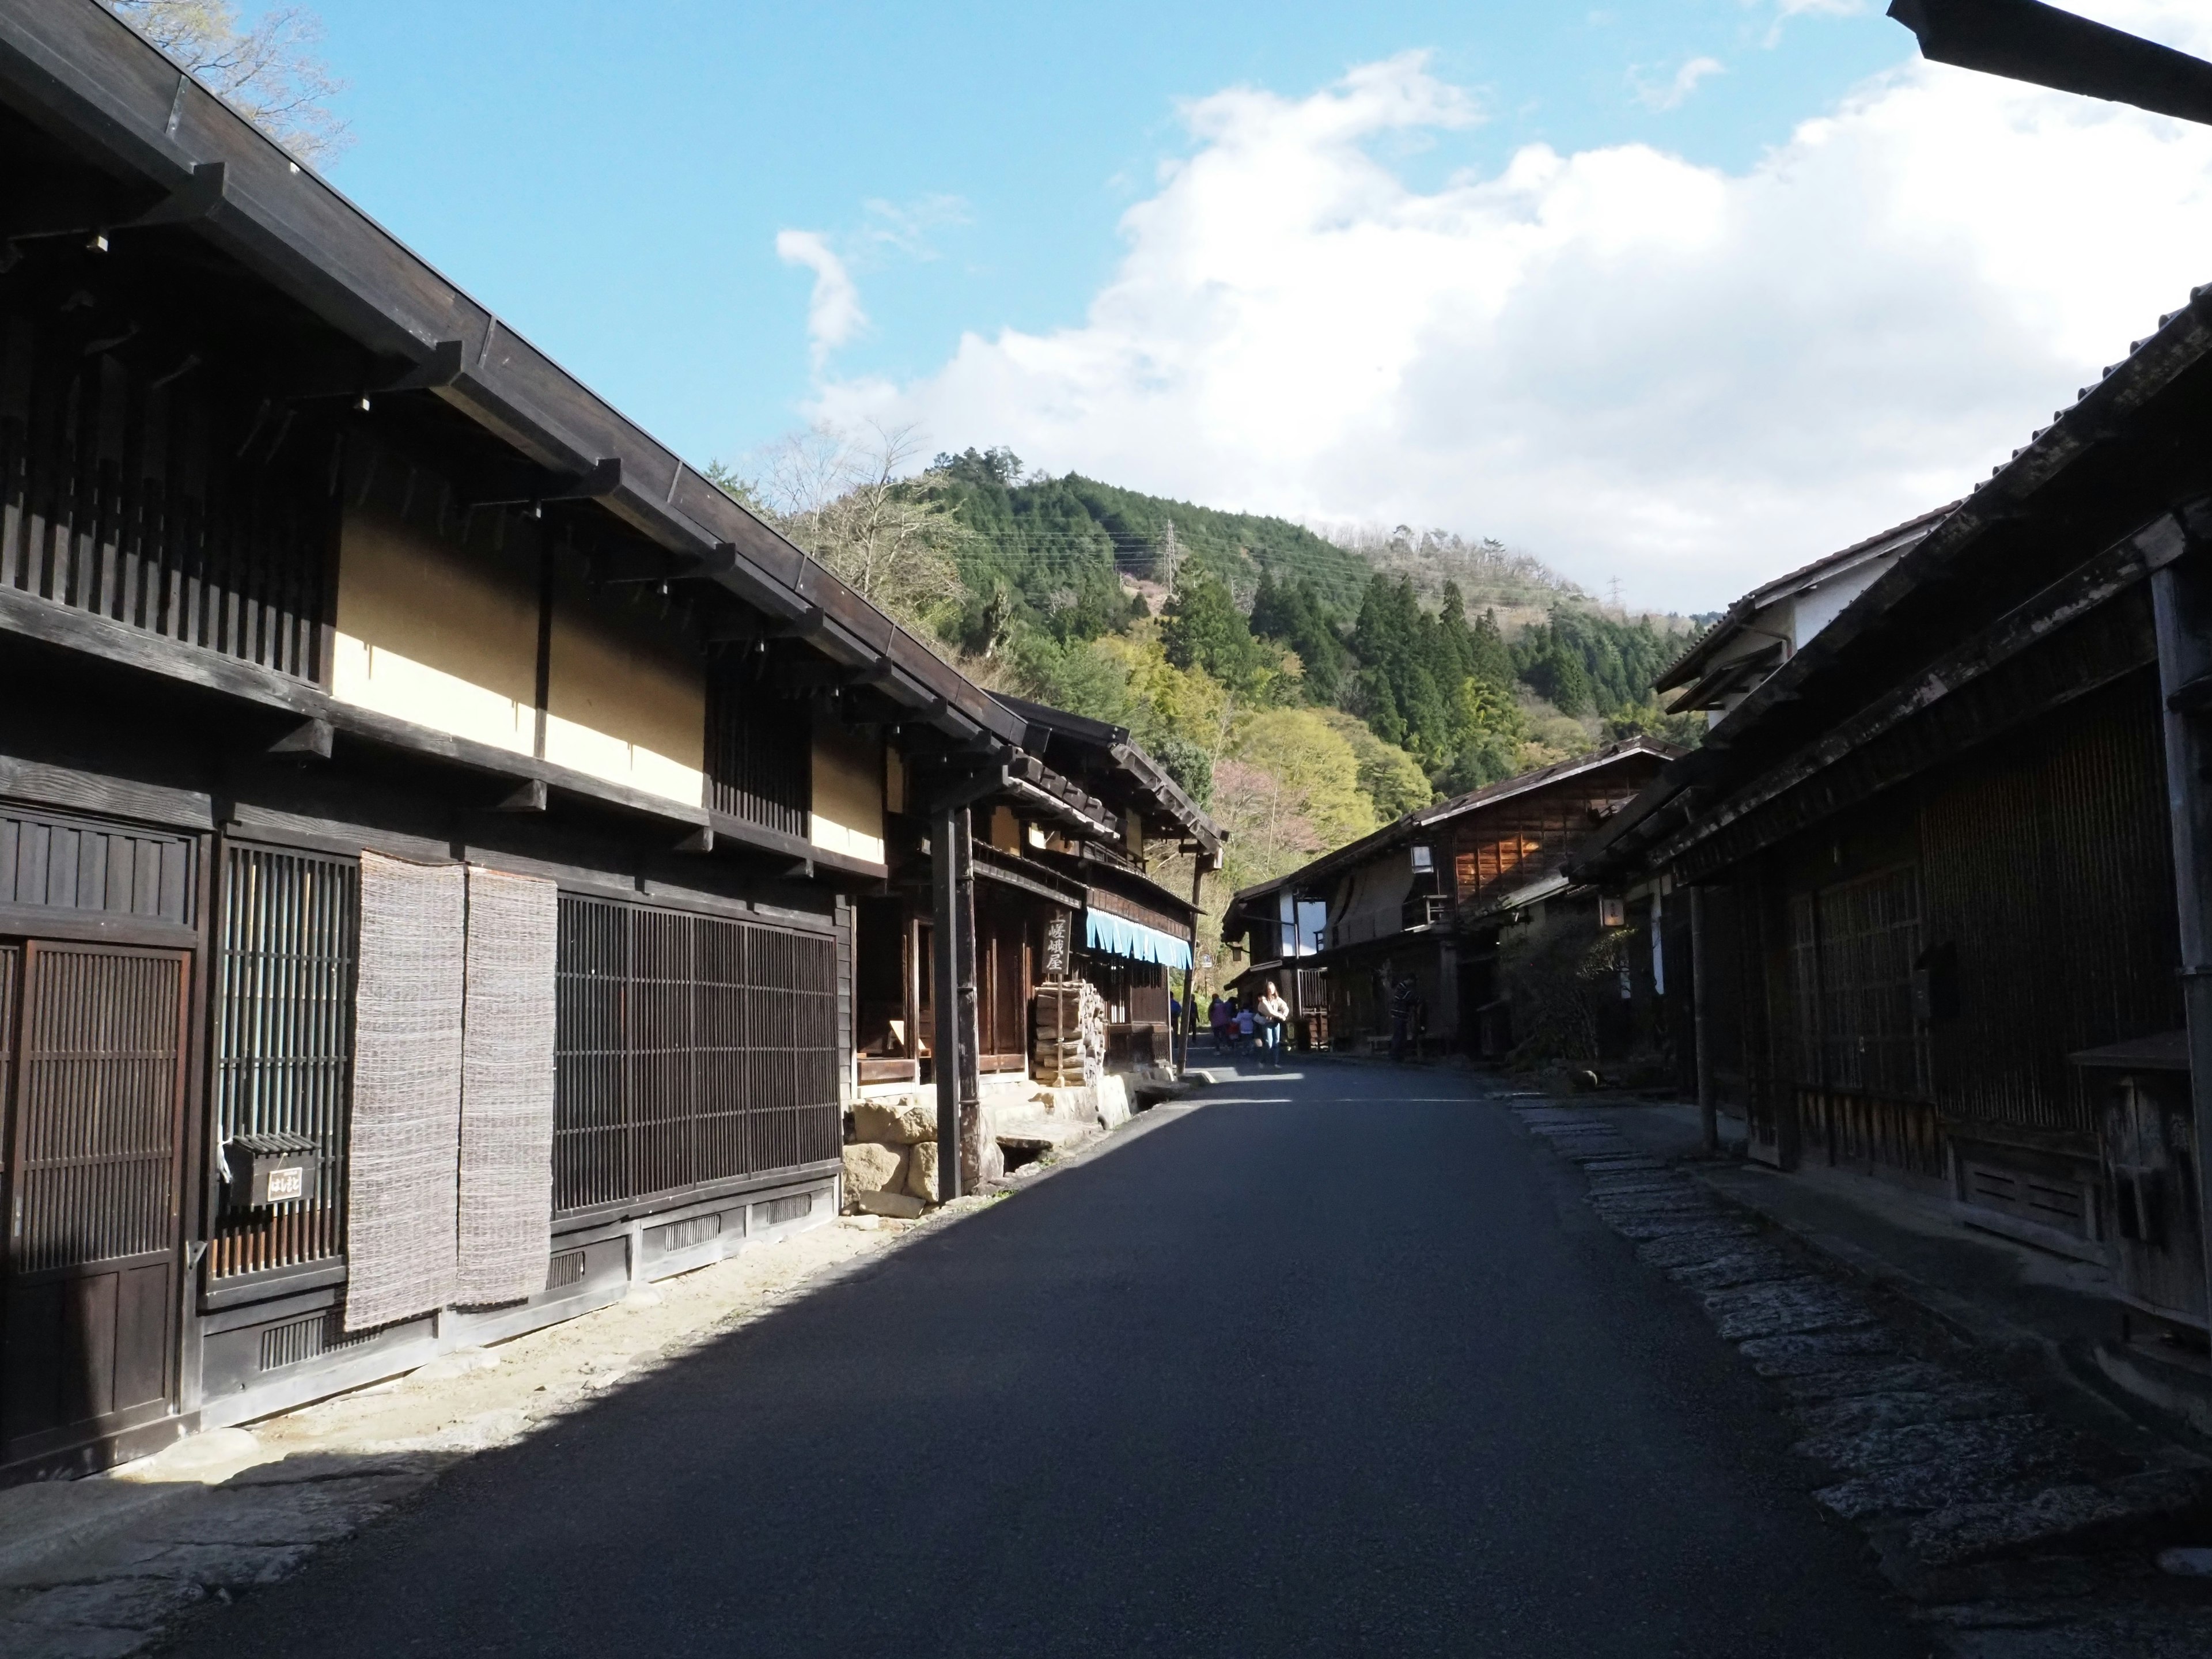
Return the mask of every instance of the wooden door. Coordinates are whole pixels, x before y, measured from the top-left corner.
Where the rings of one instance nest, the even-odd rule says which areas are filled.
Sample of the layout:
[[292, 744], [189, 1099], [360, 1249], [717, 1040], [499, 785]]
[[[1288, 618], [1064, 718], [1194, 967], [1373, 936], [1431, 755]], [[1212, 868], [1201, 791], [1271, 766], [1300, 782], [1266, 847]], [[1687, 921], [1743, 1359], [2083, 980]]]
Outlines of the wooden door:
[[8, 1133], [6, 1254], [0, 1266], [0, 1464], [15, 1462], [121, 1431], [167, 1413], [173, 1396], [180, 1139], [185, 1091], [189, 956], [185, 952], [33, 941], [13, 953], [0, 978], [16, 981]]

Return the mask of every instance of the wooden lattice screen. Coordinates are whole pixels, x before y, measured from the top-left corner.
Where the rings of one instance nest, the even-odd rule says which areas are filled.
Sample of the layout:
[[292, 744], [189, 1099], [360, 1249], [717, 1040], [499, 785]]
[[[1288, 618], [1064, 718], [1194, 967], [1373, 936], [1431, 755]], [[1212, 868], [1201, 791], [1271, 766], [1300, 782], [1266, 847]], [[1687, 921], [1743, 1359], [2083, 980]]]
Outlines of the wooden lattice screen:
[[562, 897], [557, 990], [555, 1204], [561, 1213], [703, 1187], [726, 1179], [835, 1159], [841, 1142], [836, 949], [832, 939], [640, 905], [566, 894]]
[[192, 378], [163, 385], [59, 321], [0, 314], [0, 586], [311, 681], [320, 678], [334, 511], [327, 481], [328, 438], [315, 458], [293, 430], [294, 413], [228, 404], [196, 391]]
[[241, 1134], [282, 1133], [310, 1137], [319, 1150], [313, 1187], [301, 1200], [220, 1212], [209, 1252], [210, 1277], [261, 1272], [336, 1259], [343, 1250], [346, 1135], [350, 1088], [359, 887], [358, 864], [348, 859], [233, 844], [224, 860], [217, 970], [215, 1133], [220, 1146]]

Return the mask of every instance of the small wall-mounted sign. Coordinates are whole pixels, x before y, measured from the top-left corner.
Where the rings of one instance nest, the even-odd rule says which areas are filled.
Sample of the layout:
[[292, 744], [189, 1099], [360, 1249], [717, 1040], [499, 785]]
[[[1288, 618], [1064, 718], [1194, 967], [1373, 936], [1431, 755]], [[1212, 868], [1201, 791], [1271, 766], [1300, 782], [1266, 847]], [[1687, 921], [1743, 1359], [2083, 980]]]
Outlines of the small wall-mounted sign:
[[231, 1206], [258, 1209], [279, 1203], [304, 1201], [309, 1195], [310, 1176], [319, 1161], [319, 1144], [310, 1136], [285, 1133], [264, 1133], [234, 1137], [223, 1148], [223, 1161], [228, 1174], [227, 1188]]
[[1042, 973], [1045, 978], [1058, 978], [1065, 975], [1068, 969], [1070, 948], [1070, 914], [1062, 910], [1054, 913], [1045, 926]]
[[1601, 896], [1599, 902], [1600, 919], [1601, 926], [1607, 928], [1618, 928], [1625, 926], [1626, 920], [1626, 900], [1620, 897]]

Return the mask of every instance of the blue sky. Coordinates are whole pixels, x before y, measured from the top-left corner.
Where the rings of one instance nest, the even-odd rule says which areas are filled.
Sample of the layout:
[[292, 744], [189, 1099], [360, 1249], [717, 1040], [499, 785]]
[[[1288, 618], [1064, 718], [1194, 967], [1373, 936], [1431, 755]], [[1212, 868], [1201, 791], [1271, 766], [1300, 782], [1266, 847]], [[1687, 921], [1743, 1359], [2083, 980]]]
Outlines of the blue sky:
[[[1400, 156], [1417, 185], [1466, 167], [1492, 170], [1532, 139], [1571, 150], [1639, 138], [1719, 166], [1741, 167], [1868, 73], [1909, 55], [1911, 37], [1879, 15], [1775, 17], [1735, 0], [1637, 0], [1588, 10], [1552, 3], [843, 5], [546, 0], [318, 0], [356, 143], [332, 174], [365, 208], [590, 381], [690, 454], [735, 454], [799, 422], [811, 388], [805, 322], [810, 278], [775, 255], [778, 230], [803, 225], [850, 244], [872, 326], [836, 356], [839, 372], [909, 378], [947, 356], [963, 330], [1042, 329], [1078, 319], [1120, 254], [1117, 217], [1189, 143], [1173, 117], [1179, 102], [1242, 82], [1296, 95], [1327, 84], [1354, 64], [1425, 47], [1436, 73], [1479, 96], [1489, 118]], [[1705, 57], [1726, 64], [1674, 109], [1650, 108], [1684, 64]], [[890, 227], [869, 203], [921, 213], [926, 254], [869, 237]], [[996, 441], [986, 430], [940, 434], [945, 442]]]
[[[1632, 603], [1693, 611], [1960, 492], [2212, 268], [2212, 134], [1923, 65], [1876, 0], [1632, 0], [1594, 9], [1540, 3], [754, 5], [703, 0], [313, 0], [356, 142], [331, 173], [364, 207], [592, 385], [693, 459], [738, 459], [810, 420], [912, 428], [922, 451], [1006, 441], [1034, 463], [1225, 506], [1328, 521], [1410, 522], [1504, 537], [1597, 588], [1619, 575]], [[2199, 0], [2073, 0], [2078, 8], [2201, 50], [2212, 43]], [[838, 271], [856, 315], [810, 343], [816, 273], [777, 254], [795, 234]]]

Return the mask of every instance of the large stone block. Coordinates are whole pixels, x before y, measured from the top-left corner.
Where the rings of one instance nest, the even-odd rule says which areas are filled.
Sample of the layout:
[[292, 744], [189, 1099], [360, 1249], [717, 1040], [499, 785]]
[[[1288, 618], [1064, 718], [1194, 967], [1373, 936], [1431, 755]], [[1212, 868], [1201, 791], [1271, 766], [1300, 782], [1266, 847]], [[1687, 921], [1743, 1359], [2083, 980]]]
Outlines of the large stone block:
[[932, 1202], [939, 1202], [939, 1148], [934, 1141], [916, 1144], [911, 1150], [907, 1182], [907, 1190], [917, 1198]]
[[1126, 1079], [1119, 1074], [1101, 1075], [1094, 1086], [1097, 1119], [1100, 1127], [1110, 1130], [1127, 1121], [1132, 1115]]
[[890, 1191], [873, 1191], [854, 1194], [853, 1206], [860, 1213], [902, 1219], [916, 1219], [923, 1213], [925, 1206], [921, 1200], [908, 1193]]
[[937, 1130], [935, 1102], [911, 1095], [858, 1100], [853, 1108], [856, 1140], [902, 1146], [935, 1141]]
[[849, 1194], [886, 1190], [897, 1191], [904, 1188], [908, 1157], [905, 1148], [860, 1141], [842, 1149], [846, 1188]]

